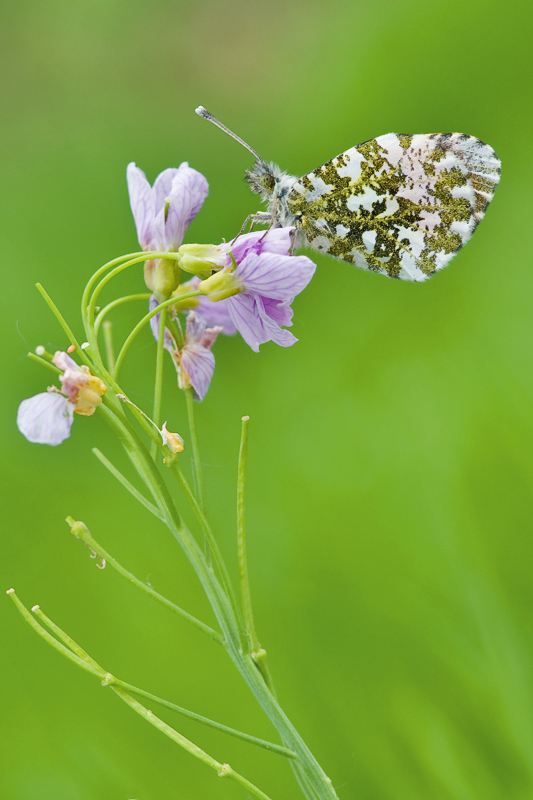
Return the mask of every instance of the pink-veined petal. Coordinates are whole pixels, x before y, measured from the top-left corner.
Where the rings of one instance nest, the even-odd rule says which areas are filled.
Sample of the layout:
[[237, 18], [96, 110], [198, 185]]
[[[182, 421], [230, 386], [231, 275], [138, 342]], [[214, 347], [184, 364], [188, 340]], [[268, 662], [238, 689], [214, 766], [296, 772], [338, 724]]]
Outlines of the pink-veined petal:
[[279, 301], [274, 299], [262, 296], [263, 304], [266, 314], [280, 326], [292, 326], [293, 311], [291, 307], [294, 297], [284, 301]]
[[281, 300], [293, 298], [307, 286], [314, 274], [316, 266], [307, 256], [281, 256], [277, 254], [269, 253], [256, 254], [250, 253], [238, 266], [234, 273], [244, 285], [243, 291]]
[[153, 235], [153, 223], [155, 214], [152, 189], [143, 171], [132, 162], [127, 166], [127, 181], [131, 208], [134, 217], [139, 243], [142, 249], [146, 249], [150, 246]]
[[165, 196], [162, 206], [157, 211], [154, 226], [153, 246], [157, 249], [163, 251], [177, 251], [182, 242], [187, 228], [201, 208], [208, 194], [209, 189], [207, 181], [202, 174], [184, 164], [175, 172], [169, 193]]
[[213, 353], [200, 344], [187, 344], [183, 349], [181, 355], [181, 367], [188, 376], [191, 384], [199, 400], [203, 400], [208, 389], [212, 378], [215, 366], [215, 361]]
[[196, 315], [194, 311], [190, 311], [186, 320], [186, 345], [192, 345], [200, 342], [206, 326], [205, 319], [200, 315]]
[[255, 231], [238, 237], [231, 245], [231, 250], [237, 263], [240, 263], [252, 248], [257, 254], [264, 252], [276, 253], [279, 255], [288, 255], [292, 244], [291, 235], [292, 227], [285, 227], [283, 228], [274, 228], [266, 232], [263, 230]]
[[[150, 318], [150, 325], [153, 335], [157, 341], [159, 337], [160, 312]], [[171, 336], [167, 328], [165, 328], [164, 343], [164, 348], [172, 353], [174, 352], [173, 341]], [[158, 302], [155, 296], [153, 294], [149, 300], [149, 310], [152, 311], [158, 306]]]
[[240, 294], [226, 299], [232, 320], [240, 334], [254, 352], [259, 352], [259, 346], [271, 340], [282, 346], [290, 346], [297, 341], [293, 334], [283, 329], [273, 320], [269, 316], [263, 306], [261, 298], [245, 294]]
[[171, 193], [173, 179], [182, 167], [188, 167], [187, 161], [182, 163], [179, 168], [167, 168], [158, 175], [154, 182], [153, 189], [152, 188], [154, 199], [154, 216], [164, 207], [166, 199]]
[[70, 431], [73, 420], [74, 405], [68, 401], [66, 397], [56, 392], [44, 392], [23, 401], [19, 407], [17, 417], [17, 425], [21, 433], [31, 442], [52, 445], [58, 445], [70, 436]]
[[186, 230], [201, 208], [208, 194], [209, 189], [207, 181], [203, 175], [195, 170], [188, 167], [184, 169], [180, 169], [174, 178], [170, 195], [170, 202], [165, 227], [165, 235], [173, 250], [177, 250], [182, 243]]

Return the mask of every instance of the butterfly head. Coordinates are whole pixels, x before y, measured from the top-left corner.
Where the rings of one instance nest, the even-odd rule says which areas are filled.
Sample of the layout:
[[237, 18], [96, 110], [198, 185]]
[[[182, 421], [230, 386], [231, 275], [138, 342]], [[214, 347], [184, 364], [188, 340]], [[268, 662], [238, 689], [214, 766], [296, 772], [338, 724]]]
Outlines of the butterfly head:
[[263, 200], [268, 200], [273, 194], [276, 184], [276, 177], [274, 173], [275, 165], [268, 165], [262, 159], [258, 159], [255, 164], [253, 170], [246, 170], [246, 178], [252, 191], [257, 194], [261, 195]]

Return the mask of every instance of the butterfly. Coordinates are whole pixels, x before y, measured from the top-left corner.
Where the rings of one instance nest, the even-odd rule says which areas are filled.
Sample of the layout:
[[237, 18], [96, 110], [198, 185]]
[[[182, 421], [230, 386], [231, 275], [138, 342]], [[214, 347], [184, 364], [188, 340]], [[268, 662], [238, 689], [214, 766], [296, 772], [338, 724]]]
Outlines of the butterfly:
[[254, 169], [245, 171], [251, 190], [268, 203], [268, 211], [250, 215], [247, 221], [266, 223], [273, 227], [292, 226], [296, 229], [295, 247], [306, 245], [364, 269], [391, 277], [416, 282], [425, 280], [444, 267], [470, 238], [484, 214], [500, 178], [501, 163], [491, 146], [474, 137], [463, 133], [408, 134], [389, 133], [354, 146], [316, 169], [299, 178], [288, 174], [272, 163], [268, 164], [250, 147], [200, 105], [196, 113], [219, 127], [247, 148], [256, 158]]

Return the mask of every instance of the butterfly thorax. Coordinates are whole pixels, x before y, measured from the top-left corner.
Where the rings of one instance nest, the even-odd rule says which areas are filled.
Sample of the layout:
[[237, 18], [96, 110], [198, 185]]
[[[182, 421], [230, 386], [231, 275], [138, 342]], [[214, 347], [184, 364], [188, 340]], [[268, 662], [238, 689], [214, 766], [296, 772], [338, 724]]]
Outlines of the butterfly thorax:
[[271, 216], [275, 227], [295, 226], [296, 222], [296, 216], [289, 211], [287, 199], [294, 185], [298, 179], [284, 171], [277, 165], [273, 163], [268, 164], [258, 159], [253, 170], [246, 170], [246, 178], [253, 192], [260, 195], [262, 200], [268, 203], [268, 212]]

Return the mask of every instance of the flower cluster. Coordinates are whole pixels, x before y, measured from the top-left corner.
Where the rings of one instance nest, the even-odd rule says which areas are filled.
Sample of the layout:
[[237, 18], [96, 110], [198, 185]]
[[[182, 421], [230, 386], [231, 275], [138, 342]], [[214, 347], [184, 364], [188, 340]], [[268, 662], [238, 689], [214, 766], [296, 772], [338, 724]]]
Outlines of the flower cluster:
[[52, 360], [55, 365], [64, 372], [59, 377], [61, 384], [61, 391], [55, 387], [49, 387], [47, 392], [41, 393], [25, 400], [19, 406], [17, 418], [18, 428], [30, 442], [57, 445], [69, 437], [72, 424], [75, 413], [85, 416], [91, 416], [102, 401], [102, 397], [108, 389], [103, 381], [90, 373], [88, 367], [79, 365], [65, 352], [57, 351]]
[[[173, 313], [189, 311], [185, 336], [181, 345], [167, 329], [165, 336], [165, 346], [170, 352], [178, 370], [180, 387], [192, 386], [198, 399], [203, 400], [211, 379], [215, 363], [211, 348], [218, 333], [233, 334], [238, 331], [249, 346], [257, 353], [261, 344], [272, 341], [287, 348], [298, 340], [286, 328], [292, 325], [292, 301], [307, 285], [315, 272], [315, 265], [308, 257], [291, 255], [293, 228], [280, 228], [241, 235], [231, 242], [218, 245], [181, 245], [184, 233], [208, 193], [207, 181], [183, 163], [178, 170], [167, 170], [159, 175], [151, 189], [142, 171], [130, 163], [128, 169], [130, 199], [140, 244], [145, 249], [176, 249], [180, 258], [173, 263], [183, 270], [197, 274], [193, 279], [174, 288], [171, 294], [178, 299]], [[149, 304], [152, 311], [163, 297], [156, 269], [149, 267], [146, 285], [155, 292]], [[180, 304], [180, 296], [194, 291], [202, 292], [202, 296], [188, 299]], [[157, 339], [159, 328], [159, 315], [152, 318], [152, 329]], [[170, 186], [168, 197], [164, 200], [163, 185]], [[164, 234], [161, 227], [166, 218], [166, 226]]]
[[[206, 178], [184, 162], [177, 168], [163, 170], [151, 187], [142, 171], [132, 162], [127, 167], [127, 179], [130, 201], [140, 246], [144, 251], [161, 254], [159, 258], [146, 260], [144, 270], [146, 284], [153, 293], [149, 303], [151, 312], [174, 296], [176, 301], [169, 310], [163, 345], [170, 353], [177, 370], [180, 389], [192, 387], [195, 399], [202, 400], [207, 392], [216, 364], [211, 348], [219, 334], [234, 335], [237, 331], [256, 353], [261, 345], [271, 340], [284, 348], [298, 341], [288, 329], [292, 324], [292, 301], [307, 286], [315, 271], [315, 265], [308, 257], [292, 255], [293, 228], [277, 228], [245, 234], [219, 245], [182, 244], [186, 230], [203, 205], [209, 190]], [[54, 388], [23, 401], [19, 408], [17, 422], [19, 429], [30, 441], [57, 445], [69, 436], [74, 413], [90, 416], [101, 402], [107, 386], [84, 366], [80, 367], [65, 352], [56, 352], [52, 362], [64, 372], [60, 377], [61, 391]], [[150, 318], [154, 337], [159, 337], [159, 313]], [[182, 271], [194, 275], [187, 282], [179, 283]], [[187, 314], [184, 332], [179, 314]]]

